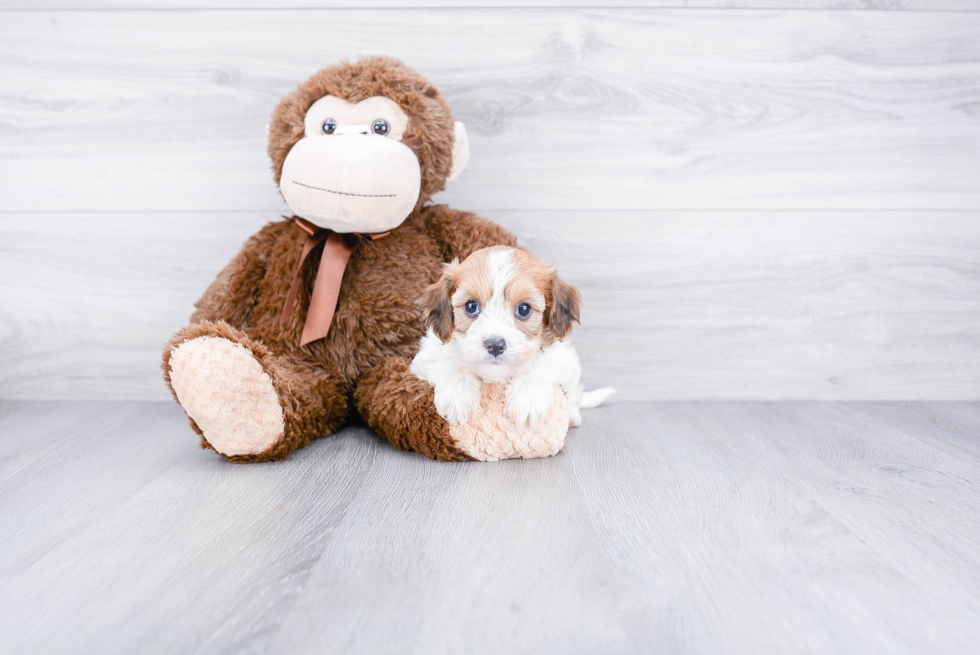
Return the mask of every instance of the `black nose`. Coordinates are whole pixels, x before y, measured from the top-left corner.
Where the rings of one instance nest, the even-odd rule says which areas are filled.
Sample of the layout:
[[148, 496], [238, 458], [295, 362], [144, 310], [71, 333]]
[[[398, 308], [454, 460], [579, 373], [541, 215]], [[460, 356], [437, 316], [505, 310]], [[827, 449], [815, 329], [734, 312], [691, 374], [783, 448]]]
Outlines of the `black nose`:
[[504, 339], [499, 337], [493, 337], [483, 341], [485, 347], [490, 354], [495, 357], [499, 356], [506, 350], [506, 343]]

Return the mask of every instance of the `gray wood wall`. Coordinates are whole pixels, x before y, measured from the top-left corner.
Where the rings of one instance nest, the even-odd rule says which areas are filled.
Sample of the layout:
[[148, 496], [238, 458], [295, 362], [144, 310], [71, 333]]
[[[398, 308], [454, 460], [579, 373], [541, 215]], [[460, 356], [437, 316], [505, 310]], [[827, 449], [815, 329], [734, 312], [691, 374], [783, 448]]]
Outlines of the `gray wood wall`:
[[590, 385], [616, 385], [625, 399], [980, 399], [980, 0], [777, 0], [618, 2], [618, 9], [572, 8], [569, 0], [520, 9], [487, 0], [422, 2], [333, 3], [330, 9], [280, 9], [260, 0], [169, 3], [162, 0], [0, 0], [0, 398], [168, 398], [157, 368], [160, 345], [187, 320], [192, 303], [249, 234], [287, 210], [270, 177], [263, 126], [278, 99], [319, 67], [359, 54], [384, 53], [402, 58], [438, 84], [470, 131], [472, 158], [467, 172], [436, 200], [482, 213], [508, 227], [584, 292], [586, 307], [576, 340]]

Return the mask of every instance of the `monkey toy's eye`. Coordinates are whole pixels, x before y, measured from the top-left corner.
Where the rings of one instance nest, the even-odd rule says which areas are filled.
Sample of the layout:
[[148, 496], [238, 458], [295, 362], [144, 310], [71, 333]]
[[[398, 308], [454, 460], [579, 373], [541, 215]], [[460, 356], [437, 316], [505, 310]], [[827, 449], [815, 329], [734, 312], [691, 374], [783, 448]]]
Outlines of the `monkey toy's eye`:
[[517, 317], [523, 320], [528, 318], [531, 315], [532, 309], [528, 303], [523, 302], [518, 305], [516, 309], [516, 313]]
[[329, 118], [324, 121], [322, 128], [324, 134], [333, 134], [337, 127], [337, 123], [333, 118]]
[[377, 119], [373, 124], [372, 128], [375, 133], [383, 136], [387, 135], [389, 130], [389, 126], [387, 122], [383, 119]]
[[476, 300], [469, 300], [464, 307], [466, 314], [471, 317], [475, 317], [479, 315], [480, 311], [480, 307]]

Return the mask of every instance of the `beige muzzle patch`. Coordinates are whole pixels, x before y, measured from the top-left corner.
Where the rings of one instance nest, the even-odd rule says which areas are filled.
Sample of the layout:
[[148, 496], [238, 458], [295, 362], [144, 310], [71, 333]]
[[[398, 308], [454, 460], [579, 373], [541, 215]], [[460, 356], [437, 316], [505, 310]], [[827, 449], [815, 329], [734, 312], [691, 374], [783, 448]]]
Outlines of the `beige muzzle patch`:
[[421, 191], [421, 169], [415, 153], [403, 143], [376, 134], [334, 134], [306, 137], [295, 144], [284, 161], [280, 183], [283, 197], [296, 215], [324, 228], [343, 233], [375, 233], [389, 231], [402, 223], [415, 207]]

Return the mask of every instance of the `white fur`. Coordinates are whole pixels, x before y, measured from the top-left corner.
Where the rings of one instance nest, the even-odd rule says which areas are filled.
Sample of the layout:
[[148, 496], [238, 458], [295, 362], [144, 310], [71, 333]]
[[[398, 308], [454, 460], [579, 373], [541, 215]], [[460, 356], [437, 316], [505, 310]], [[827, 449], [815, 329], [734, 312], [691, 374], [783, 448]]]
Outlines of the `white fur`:
[[592, 408], [597, 407], [617, 391], [611, 387], [604, 387], [583, 394], [579, 406], [581, 408]]
[[556, 342], [551, 346], [541, 350], [516, 372], [507, 388], [506, 412], [520, 424], [534, 424], [549, 412], [554, 401], [554, 384], [560, 384], [565, 395], [568, 407], [570, 425], [577, 426], [581, 424], [581, 417], [578, 410], [577, 398], [581, 396], [581, 369], [576, 352], [568, 342]]
[[513, 268], [513, 258], [510, 251], [500, 250], [489, 255], [487, 262], [487, 271], [493, 285], [493, 292], [492, 297], [498, 304], [503, 302], [503, 298], [506, 286], [512, 280], [514, 275]]
[[421, 340], [420, 349], [410, 365], [411, 372], [421, 379], [428, 381], [434, 388], [435, 397], [434, 401], [438, 413], [452, 425], [465, 423], [480, 402], [480, 380], [464, 367], [460, 366], [459, 343], [453, 340], [444, 344], [430, 328]]
[[[554, 401], [553, 389], [555, 384], [561, 385], [568, 407], [570, 425], [577, 428], [582, 422], [580, 409], [596, 407], [616, 391], [609, 387], [583, 394], [580, 362], [574, 348], [567, 339], [535, 352], [518, 368], [501, 367], [490, 381], [504, 383], [506, 387], [506, 411], [519, 424], [534, 424], [548, 414]], [[419, 352], [413, 360], [410, 369], [416, 376], [427, 381], [435, 387], [435, 401], [437, 412], [453, 425], [465, 423], [480, 402], [480, 377], [461, 354], [462, 339], [454, 338], [445, 344], [430, 329], [421, 341]]]
[[[480, 404], [480, 382], [498, 383], [506, 386], [506, 413], [520, 425], [533, 425], [549, 414], [555, 400], [554, 385], [559, 383], [566, 397], [570, 426], [581, 425], [580, 406], [594, 407], [603, 401], [614, 391], [610, 389], [591, 392], [584, 405], [580, 363], [576, 352], [567, 339], [543, 349], [515, 325], [512, 309], [505, 300], [505, 289], [515, 276], [511, 251], [501, 250], [488, 256], [486, 269], [493, 288], [491, 297], [464, 334], [454, 331], [448, 343], [443, 343], [430, 329], [421, 341], [419, 351], [411, 365], [411, 371], [434, 386], [436, 410], [452, 425], [465, 423]], [[499, 337], [506, 341], [506, 350], [495, 358], [486, 351], [485, 340]], [[466, 290], [459, 290], [452, 300], [454, 307], [464, 303]], [[544, 304], [544, 295], [528, 300], [540, 307]]]

